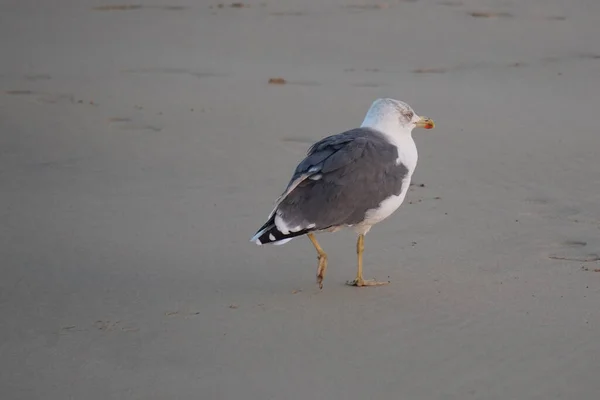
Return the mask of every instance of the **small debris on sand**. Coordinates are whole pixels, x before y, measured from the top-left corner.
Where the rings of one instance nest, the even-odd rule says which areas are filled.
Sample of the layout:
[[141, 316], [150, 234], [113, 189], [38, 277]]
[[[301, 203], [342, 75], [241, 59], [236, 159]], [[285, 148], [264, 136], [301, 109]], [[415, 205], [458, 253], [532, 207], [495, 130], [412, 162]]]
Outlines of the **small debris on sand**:
[[279, 77], [277, 78], [270, 78], [268, 82], [270, 84], [285, 84], [288, 82], [284, 79]]
[[99, 11], [120, 11], [133, 10], [140, 9], [143, 7], [140, 5], [106, 5], [102, 6], [99, 6], [94, 8], [94, 10]]
[[512, 17], [512, 14], [505, 12], [469, 12], [468, 14], [473, 17], [478, 18], [505, 18]]
[[362, 4], [348, 5], [344, 6], [347, 8], [354, 9], [366, 10], [371, 9], [384, 9], [389, 7], [389, 4], [385, 3], [380, 3], [382, 4]]
[[413, 73], [428, 74], [437, 74], [446, 72], [447, 70], [443, 68], [418, 68], [412, 71]]

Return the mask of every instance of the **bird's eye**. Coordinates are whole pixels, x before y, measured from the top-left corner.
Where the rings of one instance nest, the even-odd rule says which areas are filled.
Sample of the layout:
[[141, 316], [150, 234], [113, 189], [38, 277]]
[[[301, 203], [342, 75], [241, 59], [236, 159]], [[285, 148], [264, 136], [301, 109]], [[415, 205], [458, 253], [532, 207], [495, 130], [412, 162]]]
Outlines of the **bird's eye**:
[[413, 118], [414, 114], [412, 111], [407, 111], [409, 112], [404, 113], [405, 118], [410, 121]]

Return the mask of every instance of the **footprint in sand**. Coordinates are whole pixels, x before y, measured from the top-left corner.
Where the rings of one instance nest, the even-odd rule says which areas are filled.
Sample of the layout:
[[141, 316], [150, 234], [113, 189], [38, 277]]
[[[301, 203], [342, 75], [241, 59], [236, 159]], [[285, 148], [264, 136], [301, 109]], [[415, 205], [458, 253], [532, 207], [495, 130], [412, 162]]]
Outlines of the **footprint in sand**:
[[298, 81], [292, 80], [292, 81], [285, 79], [281, 77], [268, 78], [270, 79], [266, 82], [270, 85], [292, 85], [312, 87], [320, 86], [322, 85], [318, 82], [314, 81]]
[[303, 16], [307, 15], [307, 13], [302, 11], [280, 11], [278, 12], [273, 12], [269, 13], [269, 15], [274, 16]]
[[164, 128], [155, 124], [146, 124], [141, 122], [135, 121], [130, 118], [124, 117], [114, 117], [109, 119], [110, 124], [113, 128], [124, 131], [157, 132], [161, 132]]
[[87, 332], [95, 330], [108, 333], [109, 332], [130, 332], [128, 333], [138, 332], [140, 329], [127, 323], [123, 324], [123, 321], [119, 320], [114, 321], [110, 320], [98, 320], [88, 327], [84, 326], [68, 325], [60, 328], [59, 334], [65, 335], [77, 332]]
[[547, 258], [554, 260], [571, 261], [580, 263], [595, 262], [600, 261], [600, 242], [591, 240], [569, 239], [550, 245], [554, 250], [547, 254]]
[[188, 75], [197, 78], [224, 77], [228, 75], [224, 73], [219, 73], [211, 71], [205, 71], [193, 70], [182, 68], [136, 68], [134, 69], [128, 69], [121, 72], [127, 73], [142, 74], [153, 74], [176, 75]]
[[563, 21], [567, 19], [565, 16], [555, 15], [551, 16], [549, 16], [545, 17], [546, 20], [553, 21]]
[[446, 72], [449, 70], [446, 68], [417, 68], [412, 71], [413, 73], [420, 74], [441, 74]]
[[587, 246], [587, 242], [578, 240], [567, 240], [562, 243], [562, 245], [566, 247], [577, 248], [583, 247]]
[[384, 9], [389, 8], [389, 4], [385, 3], [382, 3], [378, 4], [352, 4], [341, 6], [344, 8], [352, 10], [371, 10]]
[[28, 90], [7, 90], [4, 94], [15, 96], [23, 97], [34, 102], [44, 104], [74, 104], [75, 100], [74, 95], [70, 94], [45, 93]]
[[467, 14], [475, 18], [509, 18], [513, 17], [513, 15], [507, 12], [503, 12], [483, 11], [472, 11]]
[[46, 74], [32, 74], [28, 75], [24, 75], [23, 78], [24, 79], [28, 81], [33, 81], [33, 82], [37, 81], [50, 80], [53, 78], [50, 75]]
[[176, 311], [169, 311], [164, 313], [165, 316], [170, 317], [180, 317], [187, 318], [196, 316], [200, 315], [200, 311], [188, 311], [178, 310]]
[[157, 5], [151, 6], [135, 5], [131, 5], [123, 4], [121, 5], [107, 5], [95, 7], [92, 9], [95, 11], [128, 11], [146, 9], [152, 9], [166, 11], [178, 11], [187, 9], [189, 7], [183, 6]]
[[546, 205], [550, 203], [550, 201], [548, 198], [542, 197], [531, 197], [526, 199], [525, 198], [525, 202], [535, 205]]

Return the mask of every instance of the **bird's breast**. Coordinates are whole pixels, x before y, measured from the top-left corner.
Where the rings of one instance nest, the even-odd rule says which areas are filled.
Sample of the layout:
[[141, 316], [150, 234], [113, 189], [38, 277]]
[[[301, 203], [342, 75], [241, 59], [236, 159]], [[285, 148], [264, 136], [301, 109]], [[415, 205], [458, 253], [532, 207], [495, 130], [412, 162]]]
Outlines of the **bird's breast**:
[[408, 169], [410, 175], [413, 173], [416, 167], [418, 159], [418, 152], [414, 141], [411, 136], [409, 136], [402, 138], [394, 138], [392, 143], [397, 147], [398, 156], [396, 162], [397, 165], [402, 164]]
[[366, 212], [363, 224], [368, 225], [373, 225], [387, 218], [397, 210], [404, 201], [410, 185], [411, 177], [410, 173], [403, 179], [401, 192], [397, 195], [392, 195], [383, 200], [376, 208], [371, 209]]

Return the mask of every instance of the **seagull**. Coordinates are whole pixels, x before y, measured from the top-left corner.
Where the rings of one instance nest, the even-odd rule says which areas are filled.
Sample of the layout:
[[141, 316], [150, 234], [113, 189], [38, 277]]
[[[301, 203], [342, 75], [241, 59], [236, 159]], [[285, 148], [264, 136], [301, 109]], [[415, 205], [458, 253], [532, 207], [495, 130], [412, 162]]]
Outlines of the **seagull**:
[[328, 256], [316, 239], [315, 234], [350, 229], [358, 234], [356, 249], [357, 253], [357, 274], [354, 280], [345, 282], [347, 285], [360, 287], [384, 285], [390, 283], [363, 279], [363, 264], [364, 238], [373, 226], [387, 218], [398, 209], [405, 199], [418, 159], [418, 152], [411, 133], [414, 128], [432, 129], [435, 125], [430, 118], [420, 116], [405, 102], [389, 98], [379, 98], [372, 103], [360, 127], [324, 138], [310, 146], [306, 156], [297, 166], [286, 188], [276, 201], [275, 206], [265, 222], [250, 240], [258, 245], [269, 244], [282, 245], [299, 236], [306, 235], [316, 250], [318, 262], [317, 273], [317, 284], [322, 290], [328, 262]]

